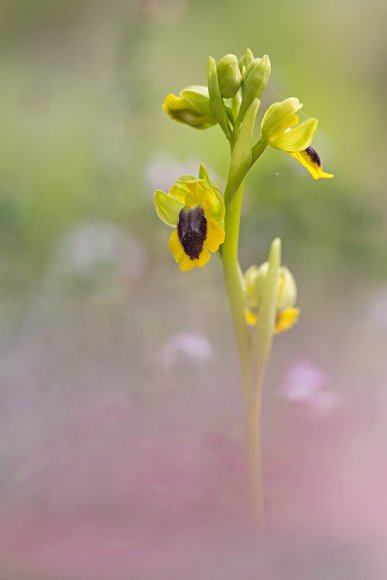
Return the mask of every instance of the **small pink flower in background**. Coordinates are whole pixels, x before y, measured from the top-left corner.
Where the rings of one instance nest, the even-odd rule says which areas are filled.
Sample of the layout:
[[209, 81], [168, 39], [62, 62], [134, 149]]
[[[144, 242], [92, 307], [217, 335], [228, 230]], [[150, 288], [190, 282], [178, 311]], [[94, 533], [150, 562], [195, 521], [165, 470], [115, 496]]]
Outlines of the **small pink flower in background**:
[[291, 402], [300, 404], [310, 409], [314, 413], [323, 415], [336, 409], [342, 402], [339, 394], [329, 387], [330, 380], [328, 374], [320, 367], [312, 361], [304, 359], [299, 359], [288, 368], [283, 377], [279, 392], [281, 396]]
[[137, 0], [137, 4], [136, 8], [140, 13], [154, 21], [159, 25], [167, 26], [179, 21], [185, 13], [187, 8], [187, 4], [186, 0], [163, 0], [162, 2], [159, 0]]

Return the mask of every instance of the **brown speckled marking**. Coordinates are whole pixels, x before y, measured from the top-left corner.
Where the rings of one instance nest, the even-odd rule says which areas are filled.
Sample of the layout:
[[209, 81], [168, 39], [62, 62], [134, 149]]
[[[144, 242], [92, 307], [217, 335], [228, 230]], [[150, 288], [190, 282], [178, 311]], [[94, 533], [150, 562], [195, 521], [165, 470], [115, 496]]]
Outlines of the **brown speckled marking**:
[[190, 258], [191, 260], [198, 259], [203, 248], [203, 244], [207, 235], [207, 220], [201, 207], [199, 206], [193, 209], [186, 209], [184, 208], [180, 211], [177, 229], [178, 236], [185, 252]]
[[313, 147], [309, 146], [305, 151], [308, 155], [312, 162], [316, 164], [320, 167], [321, 167], [321, 159], [319, 155], [315, 149]]

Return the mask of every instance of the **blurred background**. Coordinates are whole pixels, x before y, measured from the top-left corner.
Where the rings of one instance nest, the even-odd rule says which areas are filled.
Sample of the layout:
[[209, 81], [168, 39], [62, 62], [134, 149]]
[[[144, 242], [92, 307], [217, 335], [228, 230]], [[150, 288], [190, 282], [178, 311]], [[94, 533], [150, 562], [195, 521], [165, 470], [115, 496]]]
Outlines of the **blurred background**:
[[[383, 175], [385, 132], [386, 4], [383, 0], [327, 2], [163, 0], [54, 0], [0, 0], [0, 576], [7, 580], [223, 578], [369, 579], [386, 577], [387, 567], [383, 548], [387, 537], [387, 387], [386, 383], [387, 303], [387, 208]], [[238, 364], [220, 265], [215, 257], [206, 268], [181, 275], [167, 247], [169, 231], [156, 217], [153, 206], [153, 189], [167, 189], [180, 174], [197, 172], [200, 161], [206, 164], [215, 180], [224, 185], [229, 160], [227, 147], [218, 127], [202, 133], [170, 121], [160, 108], [166, 94], [190, 84], [206, 84], [207, 55], [242, 54], [248, 46], [257, 55], [269, 54], [273, 72], [260, 109], [291, 95], [304, 102], [303, 114], [321, 119], [315, 145], [335, 179], [315, 182], [290, 156], [268, 149], [249, 176], [244, 201], [240, 257], [243, 267], [264, 261], [273, 237], [283, 238], [284, 261], [298, 280], [301, 320], [294, 330], [276, 339], [265, 386], [263, 429], [268, 538], [258, 543], [246, 521], [242, 415]]]

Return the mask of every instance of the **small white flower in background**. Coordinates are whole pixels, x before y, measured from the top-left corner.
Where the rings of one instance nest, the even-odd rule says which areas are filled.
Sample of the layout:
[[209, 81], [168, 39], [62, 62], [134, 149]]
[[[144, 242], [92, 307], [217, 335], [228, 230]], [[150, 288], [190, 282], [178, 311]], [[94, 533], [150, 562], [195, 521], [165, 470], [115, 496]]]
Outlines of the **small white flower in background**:
[[[178, 161], [176, 158], [171, 155], [164, 153], [158, 153], [151, 158], [148, 164], [146, 172], [147, 174], [147, 179], [152, 189], [169, 190], [171, 183], [173, 183], [182, 175], [196, 175], [199, 162], [195, 159], [189, 159], [183, 163]], [[211, 170], [211, 175], [214, 181], [218, 183], [215, 172]]]
[[186, 358], [197, 364], [201, 364], [205, 363], [211, 359], [213, 354], [213, 348], [211, 343], [203, 334], [194, 332], [180, 332], [171, 336], [171, 337], [163, 347], [161, 353], [161, 360], [165, 370], [172, 370], [178, 363], [180, 358]]
[[303, 405], [317, 414], [325, 414], [336, 409], [342, 403], [340, 395], [329, 387], [329, 376], [322, 368], [310, 360], [300, 359], [295, 362], [288, 368], [283, 377], [279, 391], [280, 396], [291, 402]]
[[378, 290], [373, 296], [371, 296], [368, 302], [367, 312], [366, 314], [368, 323], [373, 330], [382, 331], [387, 332], [387, 287], [383, 287]]
[[131, 278], [139, 277], [143, 272], [146, 265], [146, 252], [138, 240], [113, 223], [101, 221], [81, 224], [73, 230], [64, 235], [60, 241], [54, 260], [56, 267], [62, 274], [91, 275], [100, 269], [106, 267], [120, 275]]

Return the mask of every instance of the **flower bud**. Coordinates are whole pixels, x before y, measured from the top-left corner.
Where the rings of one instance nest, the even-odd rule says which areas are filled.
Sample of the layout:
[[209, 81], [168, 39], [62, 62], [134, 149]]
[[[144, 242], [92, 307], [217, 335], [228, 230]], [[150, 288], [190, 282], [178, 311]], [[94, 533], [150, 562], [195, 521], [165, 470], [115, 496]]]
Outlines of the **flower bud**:
[[[281, 332], [290, 328], [296, 323], [299, 315], [299, 309], [295, 307], [297, 296], [297, 290], [295, 281], [293, 276], [286, 267], [281, 267], [279, 271], [279, 276], [277, 292], [275, 332]], [[251, 325], [255, 324], [258, 316], [269, 270], [269, 265], [267, 261], [260, 266], [253, 265], [246, 271], [244, 279], [245, 283], [245, 314], [247, 323]]]
[[218, 123], [211, 107], [207, 86], [190, 86], [181, 91], [179, 96], [169, 94], [166, 98], [163, 104], [163, 110], [174, 120], [191, 126], [197, 129], [206, 129]]
[[246, 69], [244, 83], [245, 91], [249, 91], [254, 92], [254, 97], [260, 98], [266, 88], [271, 71], [271, 64], [268, 56], [264, 55], [262, 58], [258, 58], [249, 63]]
[[281, 267], [280, 272], [278, 285], [277, 304], [277, 309], [281, 311], [290, 308], [294, 307], [297, 299], [297, 289], [294, 277], [289, 270], [285, 267]]
[[226, 54], [217, 64], [217, 70], [219, 85], [222, 98], [232, 98], [238, 91], [241, 84], [242, 78], [237, 57], [232, 54]]
[[244, 73], [243, 86], [243, 96], [238, 117], [241, 121], [249, 107], [255, 98], [260, 99], [267, 85], [271, 70], [271, 67], [269, 58], [266, 54], [263, 58], [255, 59], [251, 61]]
[[250, 49], [246, 49], [246, 51], [244, 55], [239, 59], [239, 65], [241, 72], [244, 71], [255, 58], [253, 53]]
[[245, 275], [245, 290], [247, 303], [247, 307], [251, 310], [258, 310], [261, 300], [263, 292], [264, 285], [268, 271], [268, 262], [266, 262], [259, 267], [253, 264], [246, 272]]

